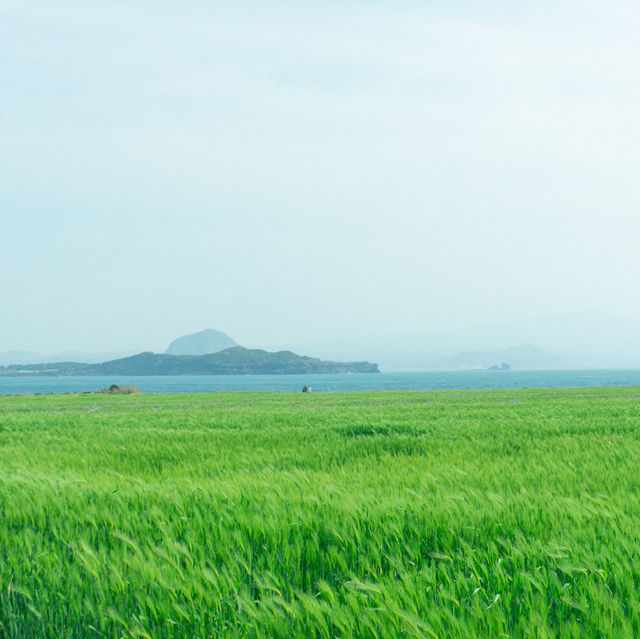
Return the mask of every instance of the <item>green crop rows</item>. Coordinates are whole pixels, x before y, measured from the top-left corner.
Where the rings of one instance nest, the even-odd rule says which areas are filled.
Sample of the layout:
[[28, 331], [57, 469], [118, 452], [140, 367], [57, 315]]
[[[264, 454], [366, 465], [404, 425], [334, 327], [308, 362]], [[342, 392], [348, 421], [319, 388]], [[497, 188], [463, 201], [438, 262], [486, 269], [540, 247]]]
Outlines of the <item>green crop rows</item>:
[[0, 638], [36, 638], [377, 637], [640, 637], [640, 389], [619, 389], [414, 393], [297, 394], [221, 394], [158, 396], [44, 396], [0, 398]]

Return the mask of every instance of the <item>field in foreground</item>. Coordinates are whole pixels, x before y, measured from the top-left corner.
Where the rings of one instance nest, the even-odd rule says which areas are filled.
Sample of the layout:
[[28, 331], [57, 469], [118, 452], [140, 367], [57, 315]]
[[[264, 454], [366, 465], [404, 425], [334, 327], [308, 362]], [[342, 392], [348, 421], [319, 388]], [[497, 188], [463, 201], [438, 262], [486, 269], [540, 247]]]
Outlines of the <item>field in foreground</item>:
[[150, 396], [49, 396], [0, 398], [0, 638], [223, 637], [581, 637], [640, 637], [640, 389], [583, 389], [575, 390], [326, 394], [237, 394]]

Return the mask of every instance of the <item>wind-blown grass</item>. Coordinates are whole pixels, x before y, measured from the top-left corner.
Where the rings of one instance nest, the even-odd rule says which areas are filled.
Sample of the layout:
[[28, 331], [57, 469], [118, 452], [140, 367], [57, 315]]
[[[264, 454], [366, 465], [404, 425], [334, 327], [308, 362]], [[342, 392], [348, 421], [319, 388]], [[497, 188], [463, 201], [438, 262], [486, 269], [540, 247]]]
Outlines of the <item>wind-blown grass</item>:
[[119, 395], [0, 397], [0, 636], [12, 638], [163, 637], [626, 637], [640, 636], [640, 388], [474, 392], [314, 394]]

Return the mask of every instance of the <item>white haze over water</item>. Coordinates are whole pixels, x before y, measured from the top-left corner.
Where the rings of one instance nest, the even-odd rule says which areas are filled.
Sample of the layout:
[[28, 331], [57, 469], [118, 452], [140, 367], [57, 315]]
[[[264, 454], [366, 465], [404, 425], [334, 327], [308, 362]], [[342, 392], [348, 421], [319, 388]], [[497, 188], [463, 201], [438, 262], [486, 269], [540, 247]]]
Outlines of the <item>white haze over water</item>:
[[[85, 351], [163, 350], [174, 337], [208, 327], [223, 330], [245, 346], [311, 345], [361, 341], [364, 356], [368, 344], [424, 341], [419, 349], [436, 355], [442, 335], [477, 326], [521, 325], [546, 316], [580, 317], [587, 311], [623, 318], [628, 335], [640, 313], [637, 279], [639, 269], [640, 154], [640, 7], [633, 2], [336, 2], [131, 2], [0, 0], [0, 350]], [[452, 341], [449, 353], [532, 342], [544, 348], [572, 350], [573, 344], [550, 344], [563, 332], [552, 327], [548, 346], [530, 334]], [[606, 344], [615, 328], [606, 320], [585, 339]], [[626, 337], [610, 351], [625, 350]]]

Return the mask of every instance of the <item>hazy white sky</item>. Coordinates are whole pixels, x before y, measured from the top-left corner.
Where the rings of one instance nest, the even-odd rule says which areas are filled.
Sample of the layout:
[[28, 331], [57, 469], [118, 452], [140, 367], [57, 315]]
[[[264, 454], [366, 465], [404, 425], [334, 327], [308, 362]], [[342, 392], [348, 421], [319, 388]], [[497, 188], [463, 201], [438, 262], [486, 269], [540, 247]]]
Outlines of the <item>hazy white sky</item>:
[[281, 2], [0, 0], [0, 349], [66, 350], [162, 349], [176, 336], [210, 326], [225, 331], [245, 345], [269, 345], [342, 335], [424, 331], [590, 309], [640, 317], [637, 279], [640, 272], [640, 3], [624, 1], [528, 2]]

